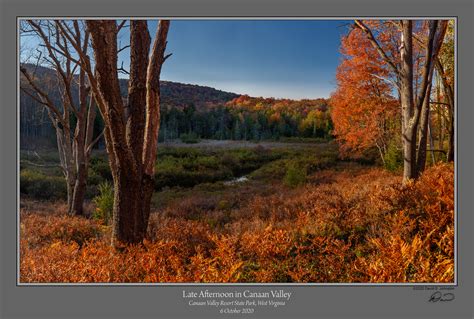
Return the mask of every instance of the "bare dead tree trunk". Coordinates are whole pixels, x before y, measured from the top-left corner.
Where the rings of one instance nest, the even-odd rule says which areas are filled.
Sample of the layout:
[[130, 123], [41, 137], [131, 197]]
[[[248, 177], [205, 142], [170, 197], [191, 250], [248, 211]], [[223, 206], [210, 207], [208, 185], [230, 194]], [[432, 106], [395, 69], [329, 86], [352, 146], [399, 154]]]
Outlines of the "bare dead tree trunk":
[[420, 121], [420, 136], [418, 145], [419, 145], [418, 153], [417, 158], [417, 172], [422, 172], [425, 170], [426, 160], [426, 153], [428, 140], [430, 111], [430, 94], [429, 94], [431, 87], [431, 82], [428, 86], [427, 95], [426, 93], [421, 112]]
[[[438, 23], [437, 19], [429, 22], [429, 33], [425, 48], [425, 58], [422, 77], [422, 81], [419, 94], [417, 97], [416, 103], [410, 116], [405, 119], [406, 129], [407, 134], [410, 134], [410, 140], [405, 140], [406, 143], [410, 143], [409, 147], [411, 152], [410, 163], [410, 167], [405, 167], [404, 172], [404, 179], [406, 180], [418, 177], [421, 171], [424, 170], [426, 158], [427, 128], [427, 122], [429, 118], [429, 100], [432, 77], [433, 70], [434, 42], [437, 30]], [[411, 26], [409, 33], [407, 27], [403, 27], [408, 23], [402, 20], [402, 43], [404, 38], [409, 37], [409, 43], [405, 44], [412, 46], [412, 37]], [[421, 122], [421, 136], [420, 140], [424, 143], [418, 145], [418, 153], [416, 152], [417, 134]], [[403, 60], [403, 50], [402, 53], [402, 65], [404, 64]], [[409, 116], [405, 112], [404, 116]]]
[[[124, 106], [120, 94], [117, 67], [117, 25], [115, 21], [105, 20], [92, 20], [86, 22], [91, 35], [95, 61], [95, 73], [90, 76], [96, 84], [93, 89], [106, 125], [106, 144], [114, 182], [113, 237], [112, 245], [119, 247], [124, 243], [139, 243], [145, 238], [150, 212], [150, 203], [154, 185], [154, 168], [156, 157], [160, 116], [160, 91], [159, 82], [162, 65], [168, 56], [164, 56], [169, 25], [169, 21], [164, 20], [160, 21], [150, 56], [150, 38], [146, 21], [130, 21], [130, 72], [128, 105]], [[125, 117], [125, 106], [128, 110], [128, 116]]]
[[[86, 81], [86, 72], [70, 50], [71, 42], [60, 29], [60, 24], [66, 22], [37, 21], [29, 20], [27, 24], [31, 27], [30, 31], [37, 35], [41, 44], [45, 48], [47, 57], [43, 59], [52, 66], [56, 73], [59, 83], [57, 89], [61, 94], [62, 105], [58, 107], [25, 68], [21, 68], [22, 74], [28, 85], [21, 88], [25, 93], [44, 106], [56, 130], [57, 142], [60, 161], [66, 181], [67, 195], [67, 204], [69, 215], [82, 215], [84, 198], [85, 198], [88, 170], [88, 164], [92, 147], [96, 141], [92, 141], [93, 131], [93, 125], [96, 115], [95, 106], [90, 95], [90, 89]], [[89, 34], [81, 30], [78, 22], [74, 20], [73, 25], [68, 27], [74, 39], [78, 45], [76, 54], [86, 54], [89, 46]], [[79, 70], [78, 86], [79, 92], [79, 106], [77, 106], [72, 91], [78, 68]], [[72, 114], [77, 119], [72, 136]]]
[[433, 163], [436, 163], [435, 148], [432, 132], [432, 128], [431, 121], [428, 121], [428, 125], [429, 143], [431, 152], [432, 160]]
[[96, 109], [92, 97], [88, 102], [87, 98], [90, 93], [90, 87], [86, 87], [86, 76], [84, 71], [82, 68], [79, 75], [79, 108], [78, 115], [74, 137], [73, 145], [75, 157], [74, 161], [76, 173], [73, 196], [70, 213], [74, 215], [84, 215], [83, 207], [86, 191], [87, 184], [88, 168], [92, 147], [89, 147], [92, 142], [93, 130], [93, 126], [96, 115]]
[[[438, 105], [436, 109], [437, 113], [436, 112], [438, 125], [439, 128], [437, 136], [438, 142], [438, 149], [442, 150], [444, 147], [443, 143], [444, 139], [444, 114], [442, 114], [441, 107]], [[439, 71], [437, 72], [436, 81], [436, 100], [437, 104], [442, 102], [441, 95], [441, 80], [440, 76]], [[437, 70], [438, 70], [437, 64], [438, 64], [438, 58], [435, 65], [435, 66]], [[436, 146], [432, 146], [433, 149]], [[433, 141], [432, 144], [434, 144]]]
[[455, 112], [454, 92], [453, 88], [449, 84], [443, 67], [439, 59], [436, 59], [436, 68], [440, 76], [443, 87], [444, 94], [448, 105], [449, 123], [448, 121], [449, 129], [449, 139], [447, 157], [447, 162], [454, 161], [454, 147], [455, 149], [454, 141], [454, 137], [455, 133], [454, 128], [454, 110]]
[[424, 171], [426, 164], [426, 153], [428, 133], [428, 124], [430, 116], [430, 96], [435, 63], [445, 35], [447, 27], [447, 22], [435, 20], [430, 22], [430, 26], [428, 40], [426, 46], [426, 53], [422, 84], [424, 91], [419, 97], [417, 107], [420, 111], [420, 140], [417, 157], [417, 169], [416, 174], [417, 176]]
[[413, 86], [413, 58], [412, 25], [412, 21], [408, 20], [404, 20], [400, 22], [402, 26], [401, 46], [400, 50], [401, 58], [400, 81], [400, 90], [402, 114], [402, 139], [404, 158], [404, 164], [403, 177], [405, 181], [416, 177], [416, 138], [418, 121], [416, 117], [414, 117], [415, 113]]
[[57, 138], [58, 150], [60, 154], [60, 161], [65, 177], [66, 181], [67, 199], [67, 203], [68, 211], [70, 214], [73, 200], [74, 186], [76, 177], [76, 173], [74, 169], [72, 154], [72, 150], [70, 140], [69, 127], [59, 127], [59, 124], [56, 128]]

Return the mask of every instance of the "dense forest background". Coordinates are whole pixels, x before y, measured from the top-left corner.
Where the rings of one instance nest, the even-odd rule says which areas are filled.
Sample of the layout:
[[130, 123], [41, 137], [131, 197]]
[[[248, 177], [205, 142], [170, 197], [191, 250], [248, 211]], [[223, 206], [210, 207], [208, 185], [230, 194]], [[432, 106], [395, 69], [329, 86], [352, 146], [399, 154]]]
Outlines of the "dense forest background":
[[[328, 139], [331, 134], [332, 126], [327, 99], [299, 100], [253, 97], [222, 91], [209, 87], [165, 81], [161, 81], [162, 98], [161, 107], [161, 123], [159, 137], [161, 142], [179, 139], [187, 143], [197, 142], [201, 139], [234, 140], [278, 140], [283, 137], [299, 137]], [[34, 149], [41, 146], [47, 148], [56, 147], [56, 133], [47, 114], [47, 109], [21, 90], [20, 105], [20, 136], [22, 149]], [[58, 81], [54, 70], [46, 67], [29, 64], [23, 64], [25, 68], [34, 75], [39, 84], [57, 105], [61, 105], [61, 98], [60, 93], [57, 89]], [[103, 130], [104, 124], [99, 113], [95, 120], [94, 131], [96, 136]], [[120, 83], [123, 100], [127, 102], [127, 91], [128, 81], [120, 78]], [[78, 99], [77, 87], [73, 86], [73, 96]], [[96, 147], [103, 148], [105, 143], [101, 140]]]

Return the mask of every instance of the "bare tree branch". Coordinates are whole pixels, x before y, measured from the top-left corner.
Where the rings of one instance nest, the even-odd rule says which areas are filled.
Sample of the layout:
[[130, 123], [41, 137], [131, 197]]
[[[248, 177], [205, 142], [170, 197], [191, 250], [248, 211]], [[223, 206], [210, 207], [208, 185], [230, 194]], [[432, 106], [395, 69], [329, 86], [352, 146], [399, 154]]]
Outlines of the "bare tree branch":
[[389, 83], [393, 85], [399, 89], [400, 89], [400, 85], [395, 81], [385, 77], [383, 77], [373, 73], [371, 73], [369, 74], [384, 81]]
[[168, 53], [170, 54], [165, 55], [163, 59], [163, 64], [164, 62], [165, 61], [170, 57], [172, 56], [172, 53]]
[[[64, 70], [62, 64], [54, 53], [53, 47], [49, 36], [47, 36], [40, 25], [32, 20], [27, 20], [35, 30], [42, 40], [45, 46], [49, 53], [50, 57], [54, 63], [55, 69], [64, 81], [64, 88], [66, 93], [73, 113], [78, 116], [77, 112], [75, 107], [70, 85], [71, 80], [70, 73], [70, 55], [66, 47], [62, 46], [65, 49], [64, 54], [68, 57], [66, 60], [66, 65], [67, 71]], [[48, 27], [48, 32], [50, 33], [52, 32]], [[59, 43], [59, 38], [57, 38], [57, 43]], [[55, 33], [58, 34], [58, 32]], [[59, 37], [59, 35], [56, 36]]]
[[127, 45], [117, 50], [117, 53], [119, 53], [123, 51], [128, 48], [130, 48], [130, 45]]
[[126, 70], [123, 66], [123, 65], [124, 64], [122, 60], [121, 67], [116, 69], [118, 70], [117, 71], [121, 73], [125, 73], [124, 74], [130, 75], [130, 72]]
[[[63, 123], [62, 115], [46, 93], [40, 88], [36, 85], [35, 81], [30, 77], [26, 69], [27, 68], [21, 67], [20, 70], [27, 80], [29, 84], [41, 98], [36, 100], [46, 106], [55, 114], [58, 121]], [[32, 95], [27, 92], [27, 94], [34, 98]], [[23, 89], [24, 93], [27, 90]]]
[[127, 20], [123, 20], [118, 26], [117, 28], [117, 32], [121, 32], [119, 31], [124, 27], [126, 22], [127, 22]]
[[100, 134], [92, 141], [91, 142], [87, 147], [86, 150], [87, 153], [91, 153], [90, 152], [97, 142], [103, 137], [105, 133], [105, 129], [103, 130], [102, 130]]

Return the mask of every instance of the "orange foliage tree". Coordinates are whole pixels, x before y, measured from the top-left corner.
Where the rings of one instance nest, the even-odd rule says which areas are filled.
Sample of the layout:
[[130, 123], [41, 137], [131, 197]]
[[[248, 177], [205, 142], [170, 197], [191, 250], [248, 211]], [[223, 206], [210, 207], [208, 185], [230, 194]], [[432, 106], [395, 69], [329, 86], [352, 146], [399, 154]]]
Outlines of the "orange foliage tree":
[[[398, 101], [392, 96], [394, 88], [387, 79], [391, 76], [390, 71], [362, 32], [354, 28], [348, 35], [343, 37], [341, 41], [341, 51], [343, 59], [336, 71], [337, 89], [331, 96], [330, 102], [331, 106], [331, 115], [334, 126], [334, 134], [340, 144], [340, 149], [343, 156], [360, 156], [364, 151], [376, 147], [383, 162], [389, 141], [392, 137], [394, 129], [400, 122]], [[387, 35], [384, 42], [385, 46], [390, 47], [391, 37]]]

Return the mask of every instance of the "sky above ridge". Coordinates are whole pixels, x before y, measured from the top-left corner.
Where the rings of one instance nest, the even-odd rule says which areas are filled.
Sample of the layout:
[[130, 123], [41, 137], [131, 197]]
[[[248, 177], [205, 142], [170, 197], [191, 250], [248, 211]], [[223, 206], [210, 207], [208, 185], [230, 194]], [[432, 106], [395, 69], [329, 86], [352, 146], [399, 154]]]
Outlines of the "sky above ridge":
[[[173, 54], [165, 63], [162, 72], [162, 79], [171, 81], [209, 86], [226, 91], [257, 96], [294, 99], [328, 97], [335, 88], [335, 72], [340, 59], [339, 46], [341, 36], [346, 33], [349, 21], [333, 20], [172, 20], [168, 36], [167, 52]], [[156, 30], [157, 21], [148, 21], [152, 40]], [[127, 30], [120, 35], [122, 45], [128, 44], [129, 35]], [[124, 50], [120, 58], [124, 65], [129, 63], [128, 52]]]
[[[335, 73], [341, 57], [339, 50], [341, 36], [347, 33], [351, 21], [337, 20], [234, 20], [225, 19], [215, 20], [171, 20], [168, 38], [167, 53], [173, 53], [163, 66], [161, 79], [170, 81], [208, 86], [221, 90], [258, 97], [268, 97], [296, 99], [329, 97], [336, 87]], [[21, 36], [20, 46], [34, 50], [38, 45], [38, 40], [27, 36]], [[118, 36], [119, 47], [127, 46], [129, 42], [129, 27], [123, 27]], [[128, 70], [129, 59], [129, 49], [120, 52], [118, 64]], [[147, 20], [152, 40], [156, 34], [157, 20]], [[32, 62], [25, 58], [30, 50], [21, 50], [28, 53], [20, 53], [22, 62]], [[120, 77], [128, 77], [123, 72]]]

